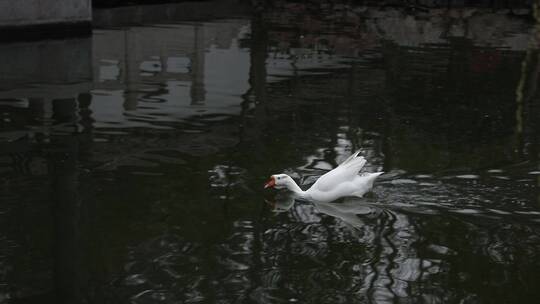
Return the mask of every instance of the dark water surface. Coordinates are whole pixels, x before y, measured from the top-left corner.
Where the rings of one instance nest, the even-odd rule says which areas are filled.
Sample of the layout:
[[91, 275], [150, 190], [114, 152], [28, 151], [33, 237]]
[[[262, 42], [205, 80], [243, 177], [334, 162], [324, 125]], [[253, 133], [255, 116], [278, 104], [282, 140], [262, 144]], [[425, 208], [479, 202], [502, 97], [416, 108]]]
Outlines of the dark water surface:
[[[174, 6], [164, 6], [166, 14], [156, 20], [148, 18], [135, 25], [115, 24], [113, 20], [131, 20], [129, 8], [95, 12], [97, 26], [90, 38], [0, 44], [0, 303], [512, 303], [538, 302], [540, 281], [539, 52], [532, 20], [505, 12], [454, 10], [412, 16], [390, 9], [384, 11], [338, 6], [315, 10], [299, 5], [269, 9], [260, 15], [188, 22], [174, 14]], [[294, 202], [285, 195], [261, 190], [268, 175], [285, 171], [307, 188], [319, 176], [359, 148], [368, 160], [367, 171], [386, 171], [365, 199], [349, 199], [323, 204]]]

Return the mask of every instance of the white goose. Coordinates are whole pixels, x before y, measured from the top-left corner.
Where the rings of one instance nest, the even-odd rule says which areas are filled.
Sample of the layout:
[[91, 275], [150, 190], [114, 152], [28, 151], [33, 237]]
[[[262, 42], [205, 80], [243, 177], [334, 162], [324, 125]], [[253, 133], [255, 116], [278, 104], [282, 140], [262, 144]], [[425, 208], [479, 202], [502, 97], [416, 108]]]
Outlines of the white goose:
[[367, 161], [362, 156], [358, 157], [360, 150], [348, 158], [337, 167], [321, 176], [307, 191], [303, 191], [290, 176], [283, 174], [272, 175], [269, 181], [265, 184], [265, 188], [273, 187], [277, 189], [287, 189], [291, 191], [300, 199], [319, 202], [330, 202], [342, 197], [353, 196], [361, 197], [372, 188], [375, 179], [384, 172], [358, 174]]

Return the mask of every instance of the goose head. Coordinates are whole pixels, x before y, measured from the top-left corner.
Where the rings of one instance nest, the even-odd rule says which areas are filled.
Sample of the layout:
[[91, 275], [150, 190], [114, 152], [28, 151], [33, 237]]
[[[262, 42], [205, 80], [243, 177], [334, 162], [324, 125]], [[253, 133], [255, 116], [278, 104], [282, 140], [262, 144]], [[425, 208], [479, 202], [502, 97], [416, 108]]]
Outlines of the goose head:
[[297, 198], [302, 199], [306, 199], [306, 192], [302, 190], [290, 176], [286, 174], [275, 174], [270, 177], [269, 181], [265, 184], [264, 188], [270, 188], [270, 187], [278, 189], [286, 189], [292, 192]]
[[269, 181], [265, 184], [264, 188], [268, 188], [283, 189], [285, 188], [293, 191], [297, 190], [298, 187], [294, 180], [288, 175], [286, 174], [275, 174], [270, 177]]

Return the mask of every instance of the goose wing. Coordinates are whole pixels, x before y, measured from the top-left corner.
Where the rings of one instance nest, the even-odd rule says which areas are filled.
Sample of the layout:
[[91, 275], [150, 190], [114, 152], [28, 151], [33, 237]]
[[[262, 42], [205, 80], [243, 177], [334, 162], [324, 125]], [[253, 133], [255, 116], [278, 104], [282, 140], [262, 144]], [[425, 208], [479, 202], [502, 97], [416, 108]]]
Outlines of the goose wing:
[[363, 168], [366, 163], [365, 157], [360, 156], [359, 158], [358, 155], [359, 151], [352, 155], [337, 167], [323, 175], [316, 181], [312, 188], [321, 191], [329, 191], [337, 188], [340, 184], [351, 181], [356, 177], [359, 171]]

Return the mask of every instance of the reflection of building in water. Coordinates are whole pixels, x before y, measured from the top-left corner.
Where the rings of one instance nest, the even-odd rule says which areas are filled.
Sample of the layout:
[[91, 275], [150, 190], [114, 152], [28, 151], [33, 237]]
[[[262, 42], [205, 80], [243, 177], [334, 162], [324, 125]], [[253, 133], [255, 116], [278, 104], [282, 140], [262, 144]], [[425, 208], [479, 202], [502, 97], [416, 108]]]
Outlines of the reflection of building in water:
[[[4, 59], [0, 64], [0, 106], [5, 110], [0, 135], [1, 145], [1, 153], [3, 157], [10, 153], [26, 153], [36, 149], [30, 144], [45, 141], [48, 135], [62, 127], [54, 124], [54, 119], [58, 115], [55, 104], [64, 103], [74, 108], [73, 115], [77, 116], [78, 107], [76, 99], [80, 94], [89, 91], [92, 87], [92, 69], [91, 56], [92, 42], [90, 38], [80, 38], [68, 40], [0, 44], [0, 57]], [[27, 164], [22, 167], [40, 171], [47, 167], [36, 165]], [[68, 133], [77, 131], [75, 119]], [[19, 162], [32, 161], [20, 156], [16, 156]]]
[[[230, 116], [239, 114], [242, 95], [248, 89], [249, 52], [242, 50], [239, 41], [247, 29], [247, 21], [233, 20], [216, 23], [127, 28], [120, 30], [97, 30], [91, 38], [3, 44], [0, 47], [0, 107], [3, 111], [0, 123], [0, 172], [2, 172], [0, 218], [3, 233], [0, 237], [9, 246], [1, 251], [2, 279], [0, 298], [33, 298], [37, 301], [56, 296], [56, 300], [72, 303], [83, 301], [89, 294], [87, 287], [90, 280], [103, 282], [100, 270], [87, 276], [86, 269], [97, 256], [87, 251], [87, 236], [100, 238], [87, 222], [88, 202], [80, 174], [83, 167], [96, 165], [109, 169], [122, 165], [139, 165], [153, 156], [157, 163], [166, 156], [146, 155], [146, 160], [136, 157], [149, 149], [170, 149], [189, 154], [203, 155], [237, 144], [237, 124], [226, 122]], [[95, 135], [107, 127], [129, 128], [140, 125], [150, 127], [146, 134], [134, 133], [117, 141], [117, 133]], [[173, 128], [186, 126], [199, 134], [183, 133]], [[174, 126], [160, 129], [158, 119]], [[38, 182], [32, 183], [18, 180], [27, 178]]]
[[[479, 168], [495, 162], [507, 162], [523, 158], [523, 156], [511, 156], [507, 143], [513, 141], [513, 129], [520, 127], [511, 113], [515, 113], [514, 92], [519, 79], [522, 57], [533, 34], [533, 26], [527, 18], [477, 9], [429, 10], [425, 12], [408, 13], [397, 9], [378, 10], [366, 7], [351, 7], [340, 5], [314, 6], [288, 3], [276, 6], [264, 15], [269, 24], [270, 49], [267, 70], [269, 83], [289, 77], [307, 76], [311, 81], [288, 81], [295, 95], [293, 104], [286, 105], [290, 109], [308, 105], [315, 96], [306, 95], [318, 91], [321, 98], [335, 98], [350, 103], [357, 125], [344, 125], [352, 129], [363, 128], [384, 130], [382, 148], [385, 154], [385, 168], [412, 169], [421, 157], [425, 161], [427, 170], [437, 170], [450, 166], [468, 166], [475, 155], [484, 155], [495, 146], [498, 152], [490, 155], [499, 159], [484, 158], [475, 165]], [[309, 83], [317, 83], [317, 73], [332, 73], [319, 90]], [[369, 111], [383, 113], [384, 119], [361, 122]], [[333, 89], [344, 84], [349, 86], [350, 95], [343, 96], [344, 90]], [[530, 106], [525, 112], [525, 117], [535, 116], [535, 111]], [[526, 130], [533, 128], [535, 123], [528, 119]], [[538, 146], [529, 136], [527, 146]], [[417, 153], [428, 139], [431, 145], [425, 145], [422, 153]], [[452, 123], [458, 116], [463, 124]], [[489, 24], [497, 24], [501, 28], [496, 29]], [[354, 60], [347, 62], [348, 56], [354, 56]], [[334, 145], [330, 143], [326, 149], [332, 150]], [[376, 87], [384, 82], [386, 87]], [[453, 157], [446, 154], [449, 149]]]
[[[241, 101], [240, 97], [248, 88], [249, 53], [240, 51], [239, 39], [244, 35], [247, 29], [246, 21], [231, 21], [187, 25], [170, 25], [159, 27], [134, 27], [121, 30], [105, 30], [97, 32], [94, 38], [94, 66], [95, 90], [92, 107], [96, 121], [96, 126], [119, 127], [140, 126], [153, 123], [151, 119], [139, 119], [126, 115], [125, 111], [137, 110], [137, 116], [152, 117], [157, 121], [174, 121], [200, 115], [238, 115]], [[118, 104], [118, 99], [124, 99], [123, 104]], [[204, 108], [193, 107], [205, 105]]]
[[[88, 281], [82, 262], [85, 258], [83, 226], [85, 207], [78, 194], [78, 159], [83, 154], [78, 147], [89, 148], [90, 133], [85, 133], [90, 121], [87, 110], [88, 104], [79, 98], [92, 89], [92, 39], [88, 38], [1, 44], [0, 57], [4, 59], [0, 64], [0, 107], [3, 113], [0, 137], [0, 166], [3, 182], [0, 190], [2, 239], [6, 241], [0, 262], [7, 271], [3, 276], [2, 298], [25, 298], [37, 301], [44, 301], [56, 295], [58, 301], [77, 303]], [[18, 182], [21, 178], [35, 180], [33, 183]], [[36, 195], [32, 198], [28, 193]]]
[[[324, 49], [339, 54], [353, 56], [366, 47], [372, 45], [378, 40], [390, 40], [401, 46], [416, 47], [427, 44], [444, 44], [449, 39], [461, 38], [470, 40], [476, 45], [487, 46], [492, 45], [518, 50], [526, 50], [531, 32], [530, 22], [527, 17], [531, 12], [519, 12], [523, 15], [508, 12], [495, 12], [491, 10], [475, 8], [437, 9], [429, 9], [417, 11], [408, 11], [397, 8], [378, 9], [378, 7], [352, 6], [340, 4], [312, 5], [300, 3], [288, 3], [282, 2], [265, 11], [264, 17], [274, 28], [272, 37], [279, 42], [279, 48], [294, 47], [303, 47]], [[290, 38], [299, 38], [295, 42]]]
[[194, 36], [195, 43], [195, 51], [192, 57], [190, 67], [193, 78], [191, 88], [190, 96], [192, 105], [200, 105], [204, 104], [205, 100], [204, 74], [205, 62], [205, 49], [203, 32], [200, 26], [195, 26], [195, 38]]
[[[86, 130], [103, 127], [112, 128], [147, 127], [168, 128], [162, 124], [187, 124], [196, 129], [198, 125], [209, 123], [207, 132], [214, 123], [240, 113], [242, 98], [248, 87], [249, 53], [241, 50], [239, 39], [245, 35], [248, 23], [239, 19], [215, 23], [198, 23], [190, 25], [175, 25], [156, 27], [135, 27], [118, 30], [99, 30], [90, 38], [55, 41], [8, 44], [0, 46], [1, 57], [12, 59], [1, 63], [0, 97], [8, 109], [17, 108], [6, 112], [2, 122], [5, 131], [0, 135], [4, 140], [24, 139], [34, 143], [36, 138], [47, 137], [50, 131], [53, 114], [52, 99], [74, 98], [81, 94], [89, 96], [86, 106], [74, 105], [79, 110], [89, 117], [83, 125]], [[222, 126], [201, 136], [195, 137], [182, 134], [191, 140], [182, 139], [178, 149], [183, 151], [198, 150], [211, 150], [224, 144], [228, 145], [237, 138], [231, 138], [234, 126], [226, 127]], [[18, 142], [3, 147], [6, 153], [14, 149], [31, 149], [26, 145]], [[133, 141], [129, 146], [142, 139], [130, 137]], [[39, 118], [34, 117], [36, 113], [41, 113]], [[171, 145], [164, 141], [162, 145]], [[189, 122], [193, 118], [198, 121]]]

